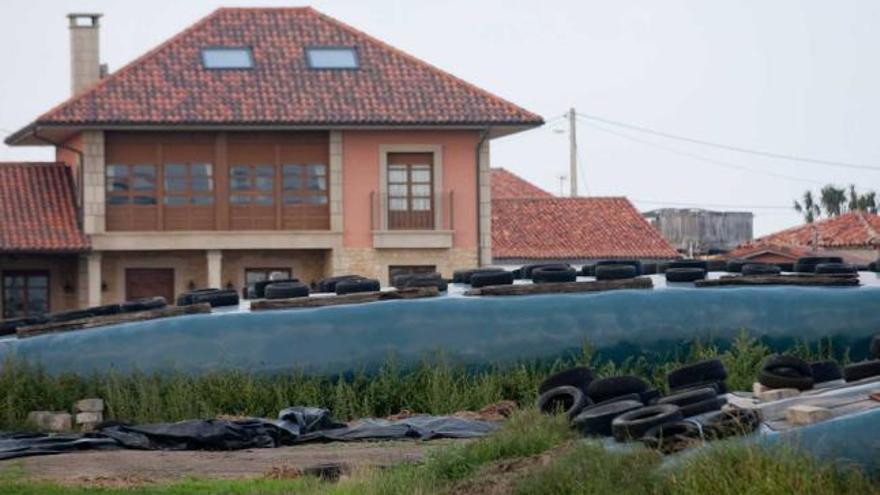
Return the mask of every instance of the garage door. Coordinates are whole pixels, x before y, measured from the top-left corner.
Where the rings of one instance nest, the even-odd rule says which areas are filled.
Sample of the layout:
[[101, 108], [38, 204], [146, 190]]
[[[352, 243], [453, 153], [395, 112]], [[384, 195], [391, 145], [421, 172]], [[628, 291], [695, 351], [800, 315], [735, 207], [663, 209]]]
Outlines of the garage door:
[[126, 299], [131, 300], [141, 298], [160, 296], [164, 297], [169, 303], [173, 303], [174, 299], [174, 270], [169, 268], [131, 268], [125, 270]]

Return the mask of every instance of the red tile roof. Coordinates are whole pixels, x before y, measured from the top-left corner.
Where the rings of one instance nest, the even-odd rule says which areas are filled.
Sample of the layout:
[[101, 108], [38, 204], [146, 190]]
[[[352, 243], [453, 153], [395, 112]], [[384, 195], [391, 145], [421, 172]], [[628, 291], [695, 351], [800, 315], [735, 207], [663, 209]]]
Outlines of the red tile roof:
[[493, 259], [565, 259], [569, 260], [611, 258], [667, 259], [679, 257], [677, 251], [645, 220], [628, 199], [619, 197], [492, 199], [492, 225]]
[[859, 247], [880, 247], [880, 215], [857, 211], [833, 217], [785, 230], [756, 239], [755, 243], [796, 246], [812, 246], [815, 234], [818, 247], [822, 248]]
[[543, 197], [548, 198], [554, 195], [527, 181], [507, 170], [503, 168], [491, 168], [491, 199], [498, 199], [522, 198], [537, 197]]
[[72, 175], [66, 165], [58, 163], [0, 163], [0, 239], [0, 252], [71, 252], [84, 251], [89, 248], [89, 241], [78, 226]]
[[[542, 124], [541, 117], [481, 89], [316, 10], [307, 8], [221, 8], [91, 87], [39, 117], [36, 122], [6, 140], [14, 143], [34, 125], [158, 125], [181, 124], [204, 125], [340, 125], [496, 125], [529, 126]], [[350, 46], [356, 48], [361, 68], [354, 70], [314, 70], [307, 68], [305, 48], [313, 46]], [[219, 46], [252, 48], [254, 69], [222, 70], [202, 68], [201, 48]]]
[[807, 247], [773, 244], [762, 242], [753, 241], [741, 245], [726, 254], [725, 257], [730, 259], [739, 258], [747, 259], [766, 254], [772, 254], [791, 259], [794, 261], [801, 257], [812, 256], [818, 255]]

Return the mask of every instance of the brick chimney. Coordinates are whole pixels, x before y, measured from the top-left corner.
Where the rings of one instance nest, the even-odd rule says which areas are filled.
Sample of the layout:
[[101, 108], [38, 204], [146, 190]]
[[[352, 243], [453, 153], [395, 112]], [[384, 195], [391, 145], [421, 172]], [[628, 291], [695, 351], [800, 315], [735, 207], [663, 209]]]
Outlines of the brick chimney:
[[72, 13], [67, 16], [69, 20], [71, 47], [71, 90], [74, 95], [102, 78], [102, 70], [100, 62], [99, 43], [99, 20], [102, 14], [98, 13]]

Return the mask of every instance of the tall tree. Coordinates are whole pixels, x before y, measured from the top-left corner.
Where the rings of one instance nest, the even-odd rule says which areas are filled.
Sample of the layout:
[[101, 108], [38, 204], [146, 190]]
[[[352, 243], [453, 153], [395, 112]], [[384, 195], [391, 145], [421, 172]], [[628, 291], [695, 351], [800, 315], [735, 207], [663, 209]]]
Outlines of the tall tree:
[[839, 216], [843, 211], [847, 199], [845, 189], [839, 188], [829, 184], [822, 188], [820, 195], [820, 202], [827, 216]]
[[815, 202], [813, 198], [812, 192], [808, 190], [804, 192], [802, 202], [794, 201], [794, 209], [803, 215], [806, 223], [812, 223], [821, 213], [820, 207]]

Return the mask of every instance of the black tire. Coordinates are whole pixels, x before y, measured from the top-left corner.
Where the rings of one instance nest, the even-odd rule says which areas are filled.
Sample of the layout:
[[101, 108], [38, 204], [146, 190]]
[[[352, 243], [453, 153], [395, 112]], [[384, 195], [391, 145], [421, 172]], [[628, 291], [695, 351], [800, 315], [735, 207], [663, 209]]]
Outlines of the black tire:
[[778, 266], [769, 264], [747, 264], [742, 267], [742, 276], [757, 276], [778, 275], [782, 272]]
[[642, 275], [642, 263], [638, 260], [603, 260], [597, 262], [595, 265], [596, 269], [601, 266], [632, 266], [636, 272], [636, 276]]
[[492, 272], [474, 273], [470, 278], [470, 283], [473, 288], [479, 288], [488, 286], [507, 285], [513, 284], [514, 280], [512, 272], [504, 271]]
[[300, 282], [279, 282], [267, 285], [264, 289], [264, 297], [267, 299], [284, 299], [302, 297], [307, 297], [310, 293], [310, 289], [308, 285]]
[[708, 415], [700, 419], [703, 426], [703, 431], [707, 439], [713, 440], [717, 440], [734, 436], [741, 436], [749, 434], [753, 432], [759, 428], [761, 421], [760, 413], [757, 409], [735, 408], [723, 410]]
[[804, 360], [794, 356], [783, 354], [776, 354], [768, 357], [762, 365], [762, 369], [769, 370], [774, 370], [780, 368], [793, 368], [802, 376], [812, 377], [812, 372], [809, 363]]
[[434, 272], [429, 273], [424, 273], [406, 274], [395, 276], [391, 284], [396, 288], [400, 289], [424, 287], [435, 287], [442, 292], [448, 290], [448, 286], [440, 273]]
[[595, 268], [595, 276], [597, 280], [608, 280], [631, 279], [639, 275], [639, 270], [635, 267], [631, 265], [600, 265]]
[[701, 269], [705, 272], [708, 271], [708, 265], [707, 261], [703, 260], [680, 260], [669, 262], [667, 266], [667, 271], [671, 269], [688, 268], [697, 268]]
[[540, 395], [537, 402], [537, 407], [542, 413], [549, 414], [556, 414], [560, 412], [564, 413], [568, 420], [570, 420], [580, 413], [584, 408], [592, 403], [586, 395], [579, 388], [570, 386], [560, 386], [552, 389]]
[[644, 434], [640, 440], [646, 446], [651, 449], [660, 450], [664, 453], [672, 453], [680, 450], [680, 445], [686, 445], [694, 441], [702, 439], [702, 432], [700, 426], [696, 423], [692, 421], [676, 421], [658, 425], [650, 429]]
[[670, 388], [671, 393], [678, 393], [708, 387], [715, 389], [718, 395], [722, 395], [727, 393], [728, 391], [725, 381], [704, 381], [680, 387], [674, 388]]
[[867, 269], [867, 271], [876, 272], [880, 271], [880, 263], [879, 265], [876, 261], [868, 264]]
[[595, 276], [595, 271], [596, 265], [594, 264], [585, 264], [587, 265], [583, 265], [579, 273], [581, 275], [587, 277], [591, 277]]
[[745, 259], [732, 259], [727, 262], [727, 271], [731, 273], [741, 273], [744, 266], [748, 264], [754, 263], [753, 261]]
[[672, 371], [667, 374], [667, 382], [671, 390], [691, 385], [707, 382], [711, 382], [724, 381], [727, 377], [727, 372], [723, 364], [720, 359], [714, 358], [700, 361], [682, 366]]
[[798, 273], [815, 273], [815, 269], [817, 265], [825, 263], [842, 263], [843, 259], [840, 257], [835, 257], [802, 257], [798, 259], [794, 266], [794, 271]]
[[358, 275], [344, 275], [340, 276], [337, 276], [326, 278], [322, 280], [318, 283], [318, 291], [322, 293], [335, 293], [336, 289], [336, 285], [341, 281], [346, 280], [353, 280], [351, 279], [361, 280], [365, 278], [365, 277]]
[[499, 273], [506, 272], [506, 270], [499, 268], [477, 268], [475, 269], [459, 270], [453, 273], [453, 282], [458, 283], [471, 284], [471, 278], [476, 274]]
[[33, 316], [20, 317], [2, 320], [0, 320], [0, 335], [8, 335], [16, 333], [17, 329], [20, 327], [48, 323], [51, 319], [46, 315], [31, 315]]
[[876, 359], [880, 359], [880, 334], [873, 336], [873, 337], [869, 346], [869, 352], [870, 356]]
[[164, 297], [159, 296], [155, 297], [145, 298], [128, 301], [121, 304], [121, 310], [126, 313], [133, 312], [145, 311], [163, 308], [167, 306], [167, 302]]
[[683, 420], [682, 412], [678, 406], [671, 404], [659, 404], [657, 405], [647, 406], [621, 414], [612, 420], [612, 431], [615, 439], [620, 442], [631, 440], [639, 439], [650, 429], [660, 425], [672, 422]]
[[539, 264], [535, 264], [525, 265], [522, 269], [522, 275], [524, 279], [533, 279], [533, 273], [535, 269], [540, 268], [571, 268], [571, 266], [567, 264], [559, 263], [543, 263]]
[[843, 375], [846, 382], [850, 382], [880, 375], [880, 359], [869, 360], [851, 364], [844, 367], [843, 371]]
[[656, 388], [651, 388], [639, 394], [640, 400], [646, 405], [651, 405], [655, 403], [662, 396], [662, 392]]
[[94, 315], [87, 309], [79, 309], [77, 310], [71, 310], [54, 313], [50, 315], [50, 322], [66, 322], [76, 320], [89, 318]]
[[191, 295], [191, 304], [208, 303], [212, 307], [217, 307], [234, 306], [239, 304], [240, 298], [238, 292], [233, 289], [227, 289], [211, 292], [205, 292]]
[[564, 370], [549, 376], [539, 386], [538, 393], [542, 394], [554, 388], [562, 386], [572, 386], [582, 390], [586, 395], [588, 386], [595, 378], [591, 368], [580, 366], [582, 367], [575, 367]]
[[608, 436], [612, 436], [612, 422], [614, 418], [624, 413], [644, 407], [642, 403], [638, 401], [618, 401], [600, 405], [596, 405], [585, 407], [572, 421], [572, 425], [585, 435]]
[[94, 316], [102, 316], [119, 314], [122, 310], [121, 305], [119, 304], [109, 304], [100, 306], [88, 308], [88, 311]]
[[612, 398], [634, 393], [639, 394], [645, 391], [649, 388], [646, 382], [640, 378], [635, 376], [614, 376], [595, 380], [588, 386], [587, 394], [593, 402], [601, 402]]
[[335, 291], [337, 295], [341, 295], [355, 293], [372, 292], [376, 292], [380, 290], [380, 284], [378, 280], [374, 279], [365, 279], [348, 279], [337, 282], [335, 286]]
[[666, 279], [669, 282], [691, 282], [704, 279], [706, 274], [705, 270], [701, 268], [683, 268], [668, 268], [665, 273]]
[[275, 283], [293, 283], [300, 282], [300, 280], [296, 278], [288, 278], [290, 279], [267, 280], [259, 281], [252, 284], [253, 290], [254, 288], [253, 294], [254, 298], [260, 299], [265, 298], [265, 288], [269, 285]]
[[857, 270], [855, 266], [845, 263], [823, 263], [815, 266], [814, 274], [857, 274]]
[[843, 377], [841, 367], [833, 360], [826, 360], [811, 362], [810, 366], [813, 378], [815, 384], [827, 382], [841, 379]]
[[703, 387], [705, 388], [691, 390], [668, 395], [657, 400], [657, 404], [673, 404], [682, 407], [697, 403], [717, 397], [717, 390], [711, 387]]
[[702, 401], [684, 406], [681, 406], [681, 413], [684, 418], [688, 418], [709, 412], [720, 410], [727, 402], [726, 398], [719, 397], [716, 397]]
[[[766, 387], [774, 389], [791, 388], [803, 391], [811, 389], [814, 383], [812, 376], [791, 376], [788, 374], [783, 374], [778, 371], [768, 370], [764, 369], [759, 372], [758, 377], [758, 382]], [[793, 368], [783, 368], [790, 371]]]
[[512, 275], [513, 273], [514, 280], [519, 280], [523, 279], [522, 272], [522, 268], [517, 268], [513, 270], [512, 271]]
[[177, 297], [176, 304], [178, 306], [185, 306], [193, 304], [193, 297], [198, 294], [210, 293], [219, 291], [221, 289], [213, 288], [204, 288], [200, 289], [193, 289], [185, 292]]
[[604, 400], [600, 402], [596, 402], [596, 404], [605, 404], [613, 402], [624, 401], [637, 401], [646, 404], [644, 400], [642, 399], [642, 395], [638, 393], [630, 393], [624, 395], [612, 397]]
[[552, 266], [546, 266], [533, 269], [531, 274], [532, 281], [537, 284], [540, 283], [548, 283], [571, 282], [576, 281], [577, 273], [572, 267]]

